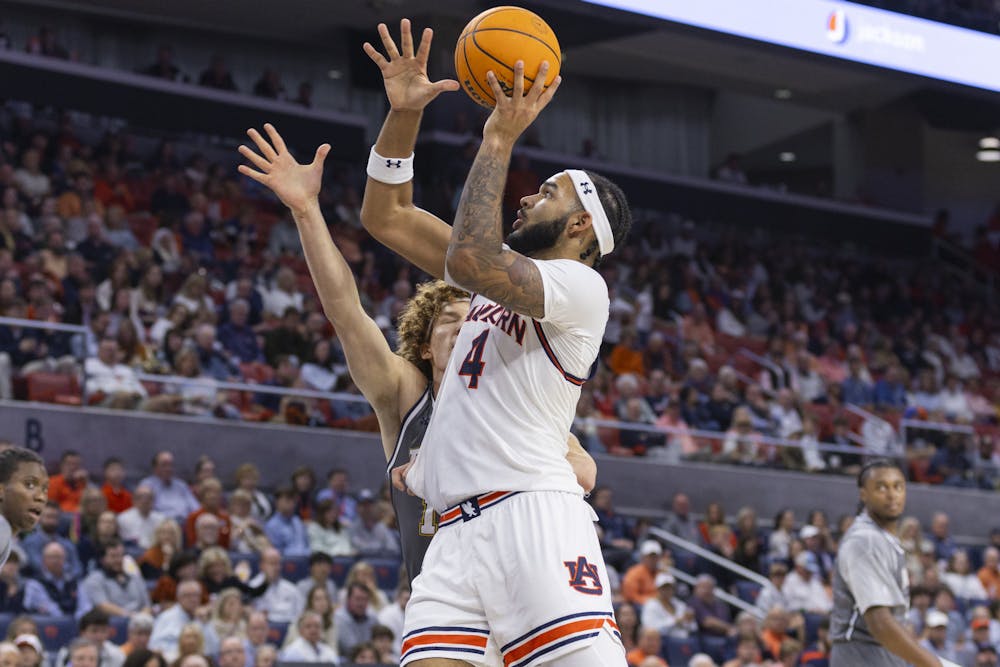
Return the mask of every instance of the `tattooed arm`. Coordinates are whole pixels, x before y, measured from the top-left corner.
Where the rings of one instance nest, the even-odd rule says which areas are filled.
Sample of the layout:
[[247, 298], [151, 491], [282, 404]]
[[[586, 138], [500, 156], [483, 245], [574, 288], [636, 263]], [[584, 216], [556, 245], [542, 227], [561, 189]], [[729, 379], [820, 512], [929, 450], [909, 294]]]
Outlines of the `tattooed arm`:
[[[491, 72], [488, 79], [498, 102], [484, 129], [484, 138], [467, 179], [459, 205], [447, 252], [446, 267], [450, 278], [467, 290], [480, 293], [518, 313], [535, 318], [544, 317], [544, 290], [540, 274], [534, 262], [520, 253], [503, 248], [502, 227], [502, 196], [514, 143], [552, 98], [559, 84], [558, 78], [546, 90], [534, 85], [525, 96], [523, 63], [515, 65], [515, 78], [512, 98], [506, 97]], [[544, 80], [549, 66], [544, 62], [535, 79]]]

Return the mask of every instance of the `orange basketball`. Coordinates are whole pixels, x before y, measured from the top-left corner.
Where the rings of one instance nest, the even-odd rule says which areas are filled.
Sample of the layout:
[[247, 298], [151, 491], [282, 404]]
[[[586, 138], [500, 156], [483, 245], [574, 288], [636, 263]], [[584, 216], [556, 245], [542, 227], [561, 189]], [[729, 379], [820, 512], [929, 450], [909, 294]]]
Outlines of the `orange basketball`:
[[517, 60], [523, 60], [525, 65], [525, 92], [529, 89], [542, 62], [548, 60], [550, 67], [544, 85], [549, 86], [559, 73], [561, 61], [561, 51], [556, 36], [547, 23], [534, 13], [520, 7], [502, 6], [484, 11], [469, 22], [459, 37], [455, 53], [457, 79], [467, 94], [478, 103], [491, 109], [495, 104], [495, 99], [486, 75], [491, 69], [495, 73], [501, 86], [509, 97], [513, 88], [514, 66]]

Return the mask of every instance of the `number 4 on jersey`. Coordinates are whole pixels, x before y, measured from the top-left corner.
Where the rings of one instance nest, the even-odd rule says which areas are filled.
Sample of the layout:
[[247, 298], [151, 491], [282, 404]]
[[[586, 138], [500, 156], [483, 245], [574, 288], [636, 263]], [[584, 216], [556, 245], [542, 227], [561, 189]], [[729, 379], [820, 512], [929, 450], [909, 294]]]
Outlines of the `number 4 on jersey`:
[[489, 329], [474, 339], [470, 350], [461, 364], [459, 371], [459, 376], [467, 376], [470, 378], [468, 387], [472, 389], [478, 389], [478, 381], [486, 364], [482, 360], [485, 343], [489, 334]]

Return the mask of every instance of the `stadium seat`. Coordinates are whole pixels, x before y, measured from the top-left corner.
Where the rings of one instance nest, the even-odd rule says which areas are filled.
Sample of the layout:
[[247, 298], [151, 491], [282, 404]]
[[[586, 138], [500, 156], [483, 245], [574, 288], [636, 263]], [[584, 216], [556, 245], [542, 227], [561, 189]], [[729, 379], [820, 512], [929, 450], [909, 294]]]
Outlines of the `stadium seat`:
[[343, 587], [346, 581], [347, 576], [350, 569], [355, 563], [357, 559], [353, 557], [340, 556], [333, 559], [333, 563], [330, 578], [336, 583], [338, 587]]
[[693, 655], [701, 651], [701, 646], [697, 637], [693, 636], [682, 638], [668, 635], [664, 635], [662, 639], [662, 655], [670, 665], [687, 665]]
[[282, 646], [290, 624], [287, 622], [281, 622], [269, 621], [268, 637], [268, 642], [277, 646]]
[[62, 374], [38, 372], [27, 375], [27, 399], [31, 401], [77, 405], [81, 404], [81, 393], [79, 384], [75, 376]]
[[401, 562], [398, 558], [373, 558], [367, 559], [374, 569], [377, 587], [382, 590], [394, 591], [398, 585], [399, 581], [399, 573]]
[[805, 642], [808, 646], [816, 641], [818, 633], [818, 627], [825, 617], [825, 616], [806, 612], [803, 614], [805, 626]]
[[37, 625], [39, 635], [45, 650], [55, 652], [67, 645], [78, 635], [78, 624], [75, 618], [71, 616], [54, 617], [40, 616], [34, 616], [33, 618]]
[[6, 636], [8, 628], [16, 615], [13, 613], [0, 613], [0, 636]]
[[292, 582], [297, 582], [309, 575], [309, 556], [284, 556], [282, 566], [282, 576]]
[[229, 556], [232, 564], [235, 569], [239, 563], [244, 562], [248, 563], [252, 575], [257, 573], [259, 570], [259, 554], [253, 553], [247, 553], [229, 552]]
[[108, 640], [119, 645], [123, 643], [127, 640], [129, 618], [125, 616], [110, 616], [110, 628]]
[[700, 639], [701, 647], [702, 652], [708, 654], [717, 664], [721, 664], [727, 660], [730, 655], [734, 653], [734, 646], [728, 638], [709, 635], [702, 635]]
[[749, 604], [755, 604], [758, 596], [762, 588], [761, 585], [753, 581], [739, 581], [735, 584], [738, 597]]

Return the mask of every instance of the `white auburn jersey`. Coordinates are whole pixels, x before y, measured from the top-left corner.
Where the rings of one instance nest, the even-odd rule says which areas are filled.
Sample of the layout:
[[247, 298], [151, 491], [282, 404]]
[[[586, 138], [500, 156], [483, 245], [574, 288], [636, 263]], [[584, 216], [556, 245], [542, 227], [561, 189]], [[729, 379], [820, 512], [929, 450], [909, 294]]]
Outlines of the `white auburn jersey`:
[[491, 491], [563, 491], [583, 495], [566, 457], [567, 440], [582, 386], [596, 360], [609, 314], [608, 288], [601, 275], [593, 269], [575, 260], [533, 260], [541, 273], [544, 290], [545, 316], [541, 321], [519, 315], [481, 295], [473, 294], [469, 312], [456, 341], [420, 452], [407, 475], [407, 485], [439, 513], [468, 498]]

